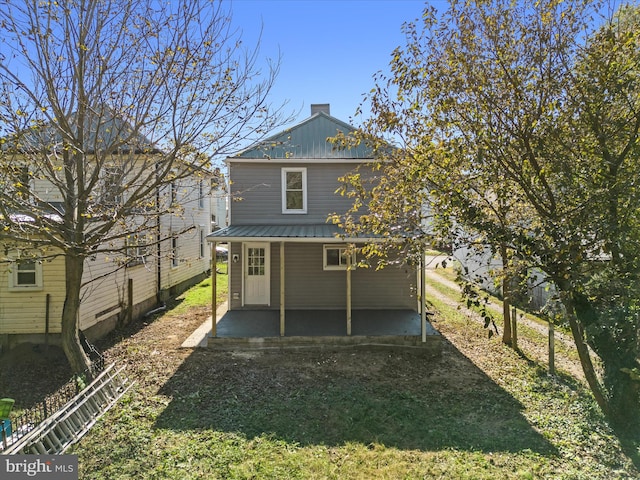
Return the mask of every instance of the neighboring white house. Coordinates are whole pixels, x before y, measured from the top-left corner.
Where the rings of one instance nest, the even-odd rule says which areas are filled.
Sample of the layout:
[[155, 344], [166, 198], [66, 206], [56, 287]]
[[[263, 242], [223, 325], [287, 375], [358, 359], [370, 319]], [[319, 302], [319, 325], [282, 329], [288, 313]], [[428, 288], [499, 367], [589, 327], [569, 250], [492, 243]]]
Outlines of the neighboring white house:
[[[468, 245], [461, 245], [454, 249], [452, 256], [459, 262], [462, 269], [462, 273], [465, 278], [475, 283], [482, 289], [495, 294], [501, 294], [501, 283], [495, 281], [502, 269], [502, 261], [498, 255], [492, 252], [491, 248], [487, 245], [472, 247]], [[536, 268], [530, 268], [527, 273], [526, 285], [519, 286], [527, 298], [522, 300], [526, 302], [528, 307], [539, 310], [546, 306], [548, 302], [556, 293], [554, 286], [548, 282], [543, 272]]]
[[224, 175], [220, 169], [216, 168], [211, 179], [211, 194], [210, 198], [211, 202], [211, 232], [228, 226], [228, 190]]
[[[157, 215], [143, 237], [135, 235], [120, 239], [124, 253], [98, 254], [85, 259], [79, 319], [80, 330], [90, 339], [98, 338], [122, 323], [130, 321], [163, 304], [166, 300], [206, 277], [210, 269], [210, 251], [206, 239], [211, 230], [211, 172], [194, 169], [193, 174], [157, 190], [157, 195], [171, 195], [172, 201], [179, 207], [174, 214]], [[0, 256], [0, 351], [23, 342], [41, 343], [45, 341], [54, 344], [58, 342], [61, 329], [61, 317], [65, 295], [65, 266], [63, 256], [52, 256], [50, 251], [40, 259], [33, 257], [21, 260], [17, 249], [6, 243]], [[30, 180], [28, 187], [40, 200], [53, 204], [61, 201], [55, 188], [44, 179]], [[26, 213], [21, 221], [30, 222]]]

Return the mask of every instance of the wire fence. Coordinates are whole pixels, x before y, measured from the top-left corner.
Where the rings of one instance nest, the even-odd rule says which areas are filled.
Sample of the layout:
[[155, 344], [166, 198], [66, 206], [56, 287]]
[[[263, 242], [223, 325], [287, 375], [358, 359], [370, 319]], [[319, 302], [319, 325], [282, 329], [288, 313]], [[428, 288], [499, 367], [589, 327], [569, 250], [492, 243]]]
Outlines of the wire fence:
[[92, 350], [90, 356], [93, 360], [89, 368], [81, 374], [76, 374], [55, 392], [49, 395], [29, 409], [16, 416], [10, 416], [10, 422], [0, 429], [0, 452], [26, 435], [38, 425], [58, 411], [84, 389], [90, 383], [90, 379], [96, 376], [104, 370], [104, 357], [91, 344]]

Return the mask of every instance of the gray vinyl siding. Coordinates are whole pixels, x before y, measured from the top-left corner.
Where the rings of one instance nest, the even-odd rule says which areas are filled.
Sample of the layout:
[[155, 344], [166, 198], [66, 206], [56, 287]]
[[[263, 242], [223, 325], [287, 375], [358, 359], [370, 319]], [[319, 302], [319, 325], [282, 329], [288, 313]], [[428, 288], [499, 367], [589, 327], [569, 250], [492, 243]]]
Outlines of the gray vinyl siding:
[[228, 286], [229, 290], [229, 308], [233, 310], [242, 307], [242, 291], [243, 285], [242, 281], [243, 277], [242, 268], [242, 262], [235, 263], [232, 261], [233, 255], [238, 255], [238, 258], [242, 259], [242, 244], [238, 242], [229, 244], [229, 282]]
[[354, 309], [383, 309], [388, 308], [417, 310], [417, 273], [415, 269], [405, 266], [389, 266], [377, 271], [373, 268], [357, 268], [352, 275], [352, 303]]
[[292, 243], [285, 245], [285, 261], [286, 269], [285, 286], [285, 307], [291, 309], [346, 309], [346, 271], [323, 271], [323, 249], [322, 244], [308, 244]]
[[[285, 308], [290, 309], [346, 309], [346, 270], [323, 271], [323, 243], [285, 243]], [[358, 268], [352, 272], [352, 309], [373, 309], [380, 308], [417, 309], [416, 286], [416, 271], [408, 266], [398, 267], [392, 266], [381, 270]], [[270, 309], [280, 309], [280, 243], [271, 243], [270, 284], [271, 296]], [[231, 295], [231, 309], [242, 309], [242, 261], [231, 265], [230, 291]], [[230, 255], [243, 253], [241, 243], [231, 244]], [[234, 299], [234, 292], [239, 298]]]
[[[357, 166], [352, 163], [303, 164], [302, 163], [230, 163], [231, 188], [230, 225], [307, 224], [320, 224], [325, 223], [330, 213], [345, 214], [351, 206], [353, 199], [334, 193], [340, 186], [338, 178], [353, 170]], [[285, 167], [307, 168], [307, 214], [282, 214], [281, 169]], [[362, 169], [363, 176], [371, 170]]]

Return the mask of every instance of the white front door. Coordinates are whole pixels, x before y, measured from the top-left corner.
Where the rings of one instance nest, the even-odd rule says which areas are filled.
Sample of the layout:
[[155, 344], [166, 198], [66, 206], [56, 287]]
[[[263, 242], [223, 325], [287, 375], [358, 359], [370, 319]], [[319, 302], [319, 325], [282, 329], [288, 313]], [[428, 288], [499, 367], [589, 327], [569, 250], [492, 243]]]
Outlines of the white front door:
[[270, 260], [270, 243], [244, 243], [244, 305], [270, 305], [270, 274], [269, 270]]

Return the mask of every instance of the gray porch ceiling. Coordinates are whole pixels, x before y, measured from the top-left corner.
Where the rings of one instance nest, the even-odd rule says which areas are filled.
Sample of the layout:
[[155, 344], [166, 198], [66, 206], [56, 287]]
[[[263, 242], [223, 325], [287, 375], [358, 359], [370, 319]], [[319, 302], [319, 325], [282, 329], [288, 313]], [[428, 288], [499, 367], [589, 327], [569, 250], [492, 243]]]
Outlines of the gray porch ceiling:
[[330, 224], [315, 224], [313, 225], [234, 225], [223, 228], [208, 235], [206, 239], [210, 242], [253, 241], [262, 241], [315, 242], [319, 241], [337, 243], [351, 242], [356, 243], [369, 242], [380, 242], [384, 238], [379, 236], [347, 237], [343, 229], [336, 225]]

